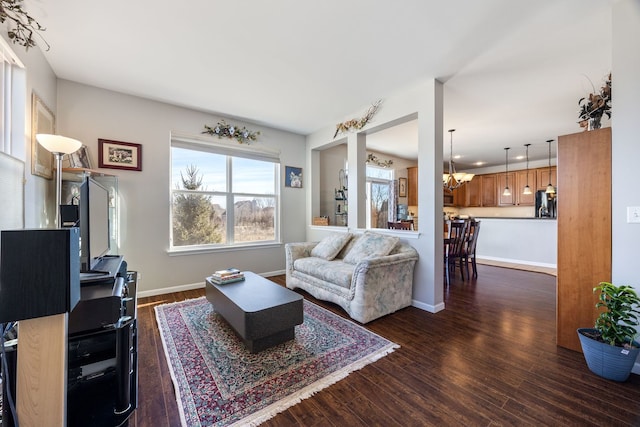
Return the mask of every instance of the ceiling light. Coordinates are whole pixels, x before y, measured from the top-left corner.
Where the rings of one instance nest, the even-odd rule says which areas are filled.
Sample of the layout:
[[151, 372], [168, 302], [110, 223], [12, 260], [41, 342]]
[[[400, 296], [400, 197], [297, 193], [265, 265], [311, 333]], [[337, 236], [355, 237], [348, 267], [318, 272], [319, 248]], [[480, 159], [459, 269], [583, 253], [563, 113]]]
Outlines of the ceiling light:
[[463, 172], [456, 172], [455, 167], [453, 160], [452, 145], [452, 136], [455, 129], [451, 129], [448, 131], [450, 134], [450, 155], [449, 160], [448, 169], [447, 173], [443, 173], [443, 184], [445, 188], [451, 191], [460, 187], [466, 182], [468, 182], [472, 180], [475, 174], [471, 174]]
[[508, 172], [509, 174], [508, 167], [508, 151], [511, 147], [507, 147], [506, 149], [505, 147], [506, 167], [506, 174], [505, 172], [506, 180], [506, 185], [503, 191], [502, 195], [505, 196], [511, 196], [511, 192], [509, 188], [509, 184], [508, 179], [509, 177]]
[[549, 179], [549, 183], [545, 191], [548, 194], [555, 194], [556, 192], [551, 182], [551, 144], [553, 141], [553, 139], [549, 139], [551, 140], [547, 140], [548, 146], [548, 155]]
[[532, 144], [528, 143], [530, 144], [525, 144], [526, 150], [526, 186], [524, 187], [523, 194], [526, 195], [531, 195], [532, 193], [528, 180], [529, 174], [529, 159], [528, 155], [529, 147]]

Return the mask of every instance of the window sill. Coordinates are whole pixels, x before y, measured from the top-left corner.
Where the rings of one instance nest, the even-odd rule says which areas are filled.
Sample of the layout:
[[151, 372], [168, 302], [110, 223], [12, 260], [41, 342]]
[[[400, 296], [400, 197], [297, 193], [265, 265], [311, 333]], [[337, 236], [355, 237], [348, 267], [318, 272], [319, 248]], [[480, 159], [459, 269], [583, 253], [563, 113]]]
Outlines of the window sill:
[[167, 250], [167, 254], [170, 256], [178, 256], [193, 255], [211, 253], [229, 252], [259, 249], [280, 248], [284, 245], [279, 242], [269, 242], [267, 243], [255, 243], [230, 246], [206, 247], [193, 247], [181, 249], [179, 248], [175, 248]]

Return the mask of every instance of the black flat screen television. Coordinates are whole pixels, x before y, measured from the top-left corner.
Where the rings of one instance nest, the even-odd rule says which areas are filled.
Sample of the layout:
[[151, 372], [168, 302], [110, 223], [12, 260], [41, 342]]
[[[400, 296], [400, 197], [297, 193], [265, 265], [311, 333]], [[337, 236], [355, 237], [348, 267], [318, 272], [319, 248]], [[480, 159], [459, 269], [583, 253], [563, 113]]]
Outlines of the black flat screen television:
[[109, 194], [109, 190], [90, 177], [86, 177], [80, 188], [79, 213], [80, 243], [81, 255], [80, 253], [81, 267], [81, 272], [89, 273], [94, 271], [104, 255], [108, 254], [110, 250]]

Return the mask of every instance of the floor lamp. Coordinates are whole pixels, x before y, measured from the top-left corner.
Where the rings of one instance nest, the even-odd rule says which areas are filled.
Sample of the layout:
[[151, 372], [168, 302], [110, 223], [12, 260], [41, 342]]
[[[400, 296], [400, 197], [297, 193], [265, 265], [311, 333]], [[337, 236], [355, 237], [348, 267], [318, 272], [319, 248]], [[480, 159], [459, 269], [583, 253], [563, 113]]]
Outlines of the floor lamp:
[[66, 154], [70, 154], [76, 151], [82, 146], [81, 142], [74, 139], [58, 135], [48, 134], [37, 134], [36, 139], [45, 149], [54, 154], [56, 161], [56, 206], [55, 227], [59, 228], [61, 224], [60, 215], [61, 194], [62, 176], [62, 157]]

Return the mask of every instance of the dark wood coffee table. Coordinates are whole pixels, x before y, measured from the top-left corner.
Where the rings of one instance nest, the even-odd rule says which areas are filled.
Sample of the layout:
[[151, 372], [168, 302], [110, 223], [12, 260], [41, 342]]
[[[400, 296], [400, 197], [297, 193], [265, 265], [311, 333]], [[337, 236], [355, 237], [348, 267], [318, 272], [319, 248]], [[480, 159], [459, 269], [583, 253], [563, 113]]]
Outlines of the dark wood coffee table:
[[215, 311], [219, 313], [243, 340], [250, 353], [256, 353], [268, 348], [295, 338], [295, 326], [303, 323], [303, 297], [296, 293], [256, 274], [251, 272], [244, 272], [246, 280], [222, 285], [214, 283], [210, 278], [206, 278], [206, 298], [212, 304]]

